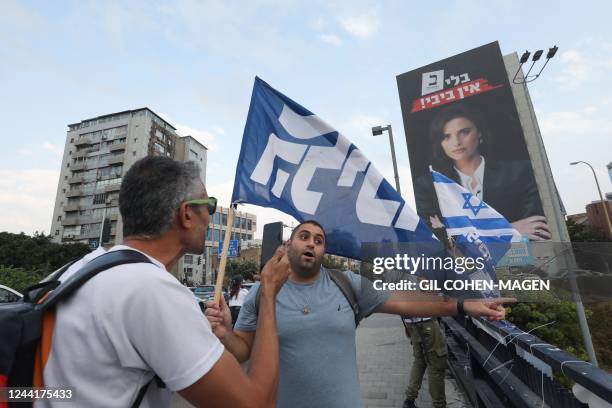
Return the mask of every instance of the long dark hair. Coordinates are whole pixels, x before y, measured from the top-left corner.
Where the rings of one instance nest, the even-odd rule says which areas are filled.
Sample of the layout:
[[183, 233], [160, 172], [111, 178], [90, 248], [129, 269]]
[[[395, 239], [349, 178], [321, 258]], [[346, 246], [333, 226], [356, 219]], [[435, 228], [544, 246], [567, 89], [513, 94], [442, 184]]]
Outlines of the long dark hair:
[[230, 299], [235, 298], [237, 298], [237, 296], [241, 288], [242, 281], [242, 277], [234, 277], [232, 280], [230, 291]]
[[464, 117], [472, 122], [480, 133], [482, 143], [478, 148], [479, 152], [485, 156], [486, 146], [486, 142], [489, 137], [489, 127], [482, 113], [478, 110], [466, 103], [457, 103], [441, 108], [432, 121], [430, 126], [429, 137], [431, 142], [432, 152], [432, 165], [434, 169], [441, 172], [459, 182], [458, 174], [454, 171], [453, 162], [444, 152], [442, 148], [441, 143], [444, 138], [444, 128], [447, 123], [452, 120], [460, 117]]

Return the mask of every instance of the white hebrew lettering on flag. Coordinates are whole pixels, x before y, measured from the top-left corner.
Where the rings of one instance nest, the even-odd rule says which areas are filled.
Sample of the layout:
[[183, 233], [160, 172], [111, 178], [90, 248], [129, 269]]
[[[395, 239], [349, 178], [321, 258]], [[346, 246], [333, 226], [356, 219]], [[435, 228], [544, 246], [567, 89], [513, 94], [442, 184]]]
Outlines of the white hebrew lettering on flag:
[[286, 131], [292, 136], [299, 139], [311, 139], [329, 133], [335, 132], [337, 131], [315, 115], [303, 116], [298, 114], [286, 105], [284, 105], [280, 116], [279, 121]]
[[365, 223], [383, 226], [390, 226], [396, 213], [400, 203], [396, 201], [376, 198], [376, 194], [383, 180], [383, 176], [372, 166], [370, 166], [367, 173], [357, 198], [356, 207], [356, 213], [359, 220]]
[[294, 205], [301, 212], [314, 215], [322, 196], [321, 192], [312, 191], [307, 188], [312, 180], [317, 169], [327, 169], [340, 170], [348, 152], [351, 143], [345, 138], [342, 135], [338, 134], [336, 145], [332, 147], [315, 146], [311, 146], [304, 159], [301, 165], [295, 174], [291, 188], [291, 194]]
[[[308, 147], [308, 145], [302, 145], [288, 142], [280, 139], [273, 132], [269, 137], [266, 147], [250, 178], [254, 181], [260, 184], [266, 185], [271, 177], [275, 158], [278, 157], [288, 162], [295, 164], [299, 163]], [[283, 186], [278, 185], [282, 177], [277, 177], [277, 182], [273, 190], [282, 192]], [[284, 183], [288, 180], [285, 178]]]
[[351, 187], [354, 182], [358, 172], [364, 172], [369, 164], [369, 160], [363, 155], [359, 149], [353, 149], [348, 159], [345, 164], [341, 174], [338, 180], [337, 185], [341, 187]]
[[[260, 184], [267, 185], [270, 181], [274, 167], [274, 161], [277, 157], [292, 164], [299, 164], [290, 187], [293, 204], [298, 211], [314, 216], [324, 193], [308, 189], [318, 169], [342, 170], [336, 184], [340, 187], [352, 187], [358, 173], [367, 171], [355, 204], [356, 215], [361, 222], [381, 226], [390, 227], [400, 205], [399, 201], [376, 198], [376, 194], [384, 178], [373, 166], [368, 166], [370, 162], [357, 148], [353, 149], [347, 160], [348, 151], [351, 146], [350, 142], [338, 132], [335, 146], [314, 146], [307, 144], [293, 143], [281, 139], [272, 132], [265, 149], [251, 176], [252, 180]], [[304, 140], [312, 139], [336, 131], [315, 115], [301, 116], [285, 105], [279, 118], [280, 123], [291, 136]], [[397, 221], [395, 227], [411, 230], [415, 230], [419, 220], [406, 204]], [[281, 169], [277, 169], [274, 184], [271, 188], [271, 194], [280, 198], [291, 174]]]

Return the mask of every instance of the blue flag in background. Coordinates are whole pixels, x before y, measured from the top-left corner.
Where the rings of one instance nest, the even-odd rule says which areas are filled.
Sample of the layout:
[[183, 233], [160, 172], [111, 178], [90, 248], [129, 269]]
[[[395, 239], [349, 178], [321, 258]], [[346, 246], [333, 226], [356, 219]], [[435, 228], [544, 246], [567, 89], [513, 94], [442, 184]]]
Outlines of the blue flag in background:
[[237, 166], [232, 201], [274, 208], [293, 216], [300, 222], [310, 219], [318, 221], [326, 229], [326, 252], [361, 260], [361, 243], [366, 242], [431, 242], [436, 240], [429, 229], [359, 149], [333, 128], [311, 112], [271, 87], [261, 79], [256, 77]]

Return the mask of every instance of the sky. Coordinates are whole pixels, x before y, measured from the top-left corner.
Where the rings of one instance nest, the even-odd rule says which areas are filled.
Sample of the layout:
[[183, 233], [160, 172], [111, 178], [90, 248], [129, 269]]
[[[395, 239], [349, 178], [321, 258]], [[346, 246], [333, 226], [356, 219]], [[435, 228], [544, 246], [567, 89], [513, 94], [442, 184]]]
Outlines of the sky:
[[[392, 124], [403, 196], [414, 209], [414, 199], [396, 82], [396, 75], [497, 40], [504, 54], [559, 46], [559, 52], [529, 89], [557, 188], [569, 214], [583, 212], [586, 204], [598, 198], [592, 174], [586, 166], [568, 166], [571, 161], [584, 160], [594, 165], [604, 194], [612, 189], [605, 165], [612, 161], [612, 29], [608, 21], [612, 11], [612, 3], [605, 1], [568, 2], [486, 1], [411, 2], [401, 1], [190, 1], [67, 1], [41, 2], [0, 0], [0, 141], [0, 231], [32, 233], [36, 231], [49, 231], [68, 124], [105, 114], [147, 106], [175, 126], [181, 135], [192, 135], [209, 148], [206, 185], [210, 195], [218, 197], [221, 205], [228, 205], [254, 78], [258, 76], [332, 125], [359, 148], [393, 185], [393, 172], [387, 138], [373, 138], [371, 126]], [[258, 215], [257, 237], [261, 237], [263, 224], [281, 220], [290, 225], [293, 218], [271, 209], [245, 205], [238, 209]]]

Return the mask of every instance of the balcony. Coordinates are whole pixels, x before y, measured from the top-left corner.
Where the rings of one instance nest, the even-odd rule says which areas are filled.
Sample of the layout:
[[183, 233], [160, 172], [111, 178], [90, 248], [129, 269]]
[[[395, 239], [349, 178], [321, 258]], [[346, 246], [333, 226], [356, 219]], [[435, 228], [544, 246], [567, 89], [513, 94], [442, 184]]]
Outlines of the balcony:
[[68, 183], [71, 184], [79, 184], [83, 182], [84, 180], [83, 176], [81, 175], [77, 175], [79, 176], [74, 176], [68, 179]]
[[86, 170], [87, 168], [87, 166], [85, 162], [81, 162], [79, 163], [73, 164], [71, 168], [74, 171]]
[[79, 225], [80, 223], [79, 217], [68, 217], [62, 221], [62, 226], [68, 226]]
[[106, 186], [105, 187], [104, 191], [107, 192], [119, 191], [120, 190], [121, 184], [115, 184]]
[[68, 204], [63, 206], [63, 211], [65, 212], [69, 212], [76, 211], [80, 210], [80, 205], [78, 204]]
[[67, 198], [80, 197], [82, 194], [82, 190], [80, 189], [75, 189], [67, 192], [66, 195]]
[[118, 154], [120, 155], [116, 155], [108, 159], [108, 165], [114, 165], [123, 164], [124, 158], [124, 154]]
[[83, 137], [78, 139], [74, 142], [75, 146], [83, 146], [91, 144], [91, 139], [87, 137]]
[[126, 144], [125, 142], [123, 143], [115, 143], [110, 146], [109, 149], [111, 152], [115, 151], [124, 150], [126, 149]]

